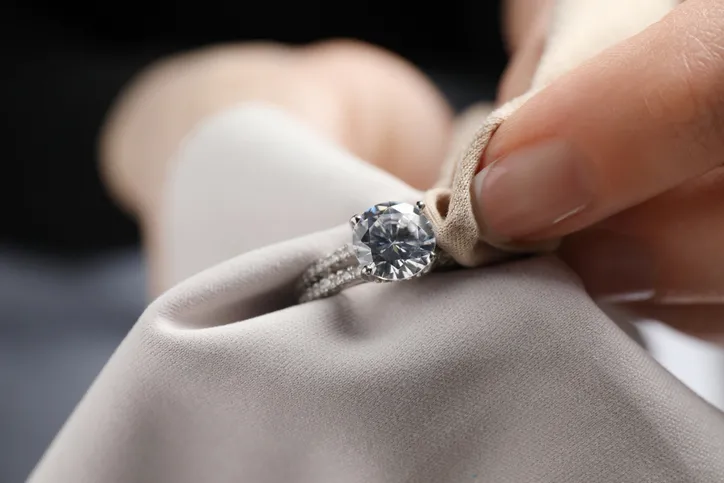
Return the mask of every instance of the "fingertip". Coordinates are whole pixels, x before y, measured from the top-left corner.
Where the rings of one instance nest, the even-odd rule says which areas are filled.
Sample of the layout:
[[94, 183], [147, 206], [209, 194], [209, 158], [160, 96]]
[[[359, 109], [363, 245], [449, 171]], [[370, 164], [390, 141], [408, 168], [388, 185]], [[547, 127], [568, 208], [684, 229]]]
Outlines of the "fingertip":
[[475, 177], [473, 194], [477, 208], [478, 222], [486, 226], [499, 235], [512, 239], [539, 239], [558, 236], [572, 229], [571, 222], [573, 218], [580, 218], [595, 201], [595, 184], [588, 169], [589, 165], [575, 148], [563, 140], [550, 140], [533, 146], [510, 153], [489, 164]]

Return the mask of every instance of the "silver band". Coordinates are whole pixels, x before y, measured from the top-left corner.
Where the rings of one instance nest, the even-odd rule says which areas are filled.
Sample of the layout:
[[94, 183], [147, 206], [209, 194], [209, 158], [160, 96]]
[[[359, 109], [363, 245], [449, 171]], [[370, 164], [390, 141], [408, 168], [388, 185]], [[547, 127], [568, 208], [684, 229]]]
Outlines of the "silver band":
[[349, 287], [370, 281], [365, 279], [363, 272], [364, 267], [359, 265], [350, 245], [346, 245], [327, 256], [317, 261], [308, 267], [302, 275], [299, 290], [299, 302], [303, 303], [334, 295]]
[[[364, 283], [385, 283], [364, 272], [366, 267], [359, 265], [351, 245], [345, 245], [325, 257], [318, 260], [312, 264], [303, 272], [297, 289], [299, 296], [299, 304], [328, 297], [335, 295], [348, 288]], [[439, 271], [457, 267], [456, 262], [444, 251], [437, 249], [435, 259], [429, 270], [420, 274], [420, 276], [431, 271]]]

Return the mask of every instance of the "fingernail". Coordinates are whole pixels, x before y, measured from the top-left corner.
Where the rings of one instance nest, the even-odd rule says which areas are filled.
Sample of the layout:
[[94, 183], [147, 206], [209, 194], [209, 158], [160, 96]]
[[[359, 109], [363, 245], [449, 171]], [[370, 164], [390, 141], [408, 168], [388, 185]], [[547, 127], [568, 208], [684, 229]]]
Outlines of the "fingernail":
[[578, 152], [567, 143], [559, 141], [550, 141], [539, 145], [517, 151], [493, 162], [476, 175], [473, 185], [473, 195], [477, 203], [476, 214], [479, 223], [502, 237], [513, 238], [527, 237], [558, 223], [584, 210], [593, 199], [592, 184], [585, 170], [589, 166]]
[[567, 237], [560, 249], [561, 256], [582, 279], [587, 291], [595, 298], [602, 301], [621, 303], [648, 300], [654, 297], [657, 279], [656, 266], [650, 249], [632, 237], [604, 229], [591, 229]]

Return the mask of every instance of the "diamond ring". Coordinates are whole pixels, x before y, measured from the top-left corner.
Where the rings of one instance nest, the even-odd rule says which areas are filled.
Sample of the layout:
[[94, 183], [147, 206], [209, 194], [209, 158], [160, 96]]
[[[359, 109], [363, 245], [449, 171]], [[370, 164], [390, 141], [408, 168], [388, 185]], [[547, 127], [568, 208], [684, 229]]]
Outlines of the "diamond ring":
[[431, 222], [423, 213], [424, 205], [421, 201], [414, 204], [389, 201], [376, 204], [361, 214], [353, 216], [350, 220], [352, 231], [352, 242], [310, 265], [301, 276], [298, 287], [300, 303], [331, 296], [355, 285], [368, 282], [384, 283], [410, 280], [421, 276], [435, 269], [454, 265], [453, 261], [437, 245]]

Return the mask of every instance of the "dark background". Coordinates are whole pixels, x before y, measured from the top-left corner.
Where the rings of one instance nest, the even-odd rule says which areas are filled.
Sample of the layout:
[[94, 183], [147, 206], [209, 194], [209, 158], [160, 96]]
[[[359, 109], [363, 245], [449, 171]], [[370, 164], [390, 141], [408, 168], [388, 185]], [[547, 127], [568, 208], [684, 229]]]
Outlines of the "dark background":
[[351, 2], [230, 2], [210, 1], [187, 3], [151, 0], [122, 2], [32, 3], [4, 7], [2, 16], [5, 56], [0, 97], [5, 123], [1, 136], [3, 146], [10, 146], [0, 181], [4, 219], [0, 227], [0, 239], [26, 247], [65, 252], [87, 252], [134, 243], [138, 237], [133, 223], [117, 211], [104, 193], [96, 171], [95, 141], [100, 122], [122, 85], [147, 64], [164, 55], [218, 42], [268, 39], [295, 44], [333, 37], [351, 37], [384, 46], [407, 57], [430, 74], [457, 108], [493, 94], [493, 87], [505, 63], [499, 28], [500, 8], [498, 2], [449, 1], [432, 3], [371, 1]]
[[4, 154], [0, 170], [0, 198], [2, 218], [0, 225], [0, 483], [23, 481], [86, 389], [146, 305], [143, 260], [135, 224], [112, 204], [102, 188], [96, 167], [96, 139], [103, 117], [124, 83], [151, 62], [169, 54], [214, 43], [264, 39], [297, 44], [339, 36], [372, 42], [402, 54], [429, 74], [457, 109], [479, 100], [493, 98], [497, 80], [507, 60], [500, 39], [498, 2], [449, 1], [432, 3], [368, 1], [346, 2], [231, 2], [209, 1], [186, 3], [150, 0], [118, 2], [27, 2], [0, 6], [1, 63], [0, 96], [3, 124], [0, 134]]

